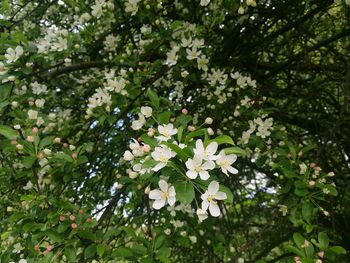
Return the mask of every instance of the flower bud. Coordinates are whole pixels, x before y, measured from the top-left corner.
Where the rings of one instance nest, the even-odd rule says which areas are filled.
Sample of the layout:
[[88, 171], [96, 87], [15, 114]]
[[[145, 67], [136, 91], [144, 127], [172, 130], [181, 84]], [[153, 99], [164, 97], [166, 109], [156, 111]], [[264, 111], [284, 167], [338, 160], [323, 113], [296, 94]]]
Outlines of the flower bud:
[[76, 229], [77, 228], [77, 224], [76, 223], [72, 223], [71, 226], [72, 229]]
[[54, 139], [54, 143], [59, 144], [61, 143], [61, 138], [57, 137]]
[[188, 110], [185, 108], [183, 108], [181, 112], [183, 113], [181, 114], [187, 115], [188, 114]]
[[151, 148], [148, 144], [144, 144], [146, 145], [143, 145], [142, 149], [144, 152], [148, 152], [152, 149]]
[[309, 181], [308, 185], [309, 183], [309, 186], [314, 186], [315, 185], [315, 181]]
[[209, 125], [213, 123], [213, 119], [209, 117], [205, 119], [205, 124], [208, 124]]
[[73, 221], [75, 220], [75, 216], [74, 215], [70, 215], [69, 218], [72, 222]]
[[22, 146], [24, 145], [18, 144], [17, 143], [16, 148], [19, 150], [23, 150], [24, 147]]
[[148, 195], [150, 192], [151, 191], [150, 186], [147, 186], [144, 191], [144, 193]]
[[28, 142], [33, 142], [34, 141], [34, 137], [32, 136], [27, 136], [26, 139]]
[[190, 125], [190, 126], [187, 127], [188, 131], [194, 131], [197, 129], [195, 127]]

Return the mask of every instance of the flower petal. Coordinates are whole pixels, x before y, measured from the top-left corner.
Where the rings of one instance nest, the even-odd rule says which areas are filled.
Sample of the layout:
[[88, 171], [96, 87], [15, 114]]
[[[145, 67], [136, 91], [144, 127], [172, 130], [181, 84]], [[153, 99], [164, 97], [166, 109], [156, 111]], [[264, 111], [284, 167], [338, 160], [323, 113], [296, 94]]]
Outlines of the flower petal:
[[216, 204], [218, 203], [215, 203], [211, 202], [209, 206], [209, 210], [210, 214], [214, 217], [218, 217], [220, 214], [220, 210], [218, 205]]
[[215, 168], [215, 163], [212, 161], [208, 161], [206, 162], [202, 165], [202, 169], [207, 170], [211, 170]]
[[216, 153], [218, 147], [218, 143], [216, 142], [212, 142], [207, 146], [206, 151], [211, 154], [212, 154], [212, 155]]
[[158, 209], [157, 210], [162, 208], [165, 204], [165, 199], [158, 199], [154, 201], [152, 206], [154, 209]]
[[168, 204], [172, 206], [173, 205], [175, 204], [176, 200], [177, 199], [173, 196], [169, 196], [168, 199]]
[[160, 180], [158, 183], [158, 184], [160, 188], [163, 192], [168, 192], [168, 187], [169, 189], [168, 184], [165, 180]]
[[157, 189], [155, 190], [150, 191], [149, 196], [150, 199], [161, 199], [161, 191]]
[[214, 195], [218, 192], [219, 188], [219, 183], [215, 181], [213, 181], [209, 184], [208, 189], [208, 194], [210, 195]]
[[227, 199], [227, 197], [226, 193], [222, 192], [217, 192], [215, 196], [215, 199], [219, 200], [223, 200]]
[[158, 163], [154, 168], [153, 166], [152, 170], [157, 172], [158, 171], [166, 166], [166, 164], [164, 163]]
[[206, 171], [201, 171], [200, 170], [199, 175], [202, 180], [206, 180], [209, 179], [210, 176], [208, 172]]
[[232, 163], [234, 163], [237, 159], [237, 155], [233, 154], [231, 154], [225, 157]]
[[196, 169], [195, 168], [195, 165], [193, 160], [192, 159], [188, 159], [185, 164], [186, 164], [187, 169], [192, 170]]
[[187, 177], [189, 177], [191, 179], [195, 179], [198, 175], [199, 174], [195, 171], [191, 170], [186, 172]]
[[207, 210], [209, 206], [209, 202], [205, 200], [203, 200], [201, 206], [202, 210], [206, 211]]
[[170, 186], [172, 187], [169, 187], [168, 192], [169, 196], [172, 197], [176, 196], [176, 194], [174, 186]]
[[229, 166], [225, 168], [229, 171], [229, 172], [233, 174], [237, 174], [239, 171], [235, 168], [231, 166]]

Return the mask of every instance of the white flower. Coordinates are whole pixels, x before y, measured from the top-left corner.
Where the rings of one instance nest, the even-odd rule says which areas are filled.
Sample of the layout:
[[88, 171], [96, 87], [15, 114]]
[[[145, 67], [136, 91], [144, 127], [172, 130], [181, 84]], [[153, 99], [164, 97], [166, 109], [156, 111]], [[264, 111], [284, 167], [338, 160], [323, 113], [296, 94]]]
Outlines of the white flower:
[[26, 263], [28, 262], [24, 259], [20, 259], [18, 263]]
[[178, 57], [176, 49], [173, 49], [165, 54], [167, 54], [167, 59], [165, 63], [166, 65], [171, 66], [176, 65]]
[[166, 181], [162, 180], [160, 180], [158, 184], [161, 190], [157, 189], [150, 191], [149, 196], [150, 199], [154, 199], [155, 200], [152, 206], [153, 206], [154, 209], [159, 209], [165, 206], [166, 202], [171, 206], [175, 204], [176, 200], [175, 196], [176, 196], [175, 188], [174, 187], [169, 185]]
[[158, 171], [166, 166], [170, 158], [174, 157], [174, 153], [169, 149], [165, 147], [156, 147], [154, 152], [151, 153], [152, 158], [156, 161], [158, 161], [158, 164], [154, 167], [151, 169], [154, 171]]
[[193, 47], [192, 48], [192, 49], [187, 48], [186, 50], [187, 56], [185, 57], [189, 60], [197, 59], [201, 53], [201, 51], [198, 51], [197, 48]]
[[148, 106], [142, 106], [141, 109], [141, 113], [147, 118], [152, 116], [152, 108]]
[[307, 167], [305, 163], [303, 163], [299, 165], [300, 170], [300, 174], [305, 174], [307, 170]]
[[186, 174], [190, 179], [194, 179], [199, 175], [202, 180], [207, 180], [210, 176], [207, 170], [211, 170], [215, 168], [215, 163], [212, 161], [207, 161], [203, 163], [203, 159], [199, 156], [195, 155], [193, 159], [188, 159], [185, 164], [188, 170]]
[[189, 236], [190, 241], [194, 244], [195, 243], [197, 243], [197, 237], [195, 236]]
[[35, 105], [39, 108], [43, 108], [43, 107], [45, 103], [45, 99], [36, 99], [35, 101]]
[[6, 51], [5, 58], [8, 60], [5, 62], [10, 63], [15, 62], [19, 57], [23, 55], [24, 51], [22, 47], [21, 46], [17, 46], [15, 49], [11, 48], [8, 48]]
[[127, 150], [127, 151], [124, 152], [123, 159], [126, 161], [132, 161], [134, 158], [134, 156], [131, 152]]
[[26, 186], [23, 187], [24, 190], [29, 190], [33, 188], [33, 185], [31, 181], [28, 181], [26, 185]]
[[23, 248], [20, 243], [16, 243], [13, 247], [13, 251], [11, 252], [16, 253], [17, 253], [17, 254], [21, 252], [22, 249], [23, 251]]
[[209, 61], [205, 56], [206, 55], [203, 55], [199, 58], [197, 58], [197, 66], [199, 70], [207, 71], [208, 70], [208, 66], [207, 65]]
[[32, 120], [37, 119], [38, 115], [38, 111], [33, 110], [29, 109], [31, 110], [28, 110], [28, 115], [29, 119], [34, 119]]
[[143, 114], [138, 114], [139, 118], [138, 120], [134, 120], [132, 123], [131, 127], [133, 130], [137, 130], [141, 129], [143, 125], [144, 125], [146, 121]]
[[219, 157], [217, 156], [215, 156], [216, 150], [217, 152], [218, 144], [215, 142], [211, 142], [205, 149], [202, 140], [198, 139], [196, 142], [196, 147], [194, 150], [195, 155], [197, 155], [201, 158], [205, 160], [215, 160]]
[[234, 154], [226, 155], [224, 151], [222, 150], [219, 155], [219, 157], [216, 161], [217, 165], [221, 167], [222, 172], [228, 175], [228, 171], [229, 172], [233, 174], [237, 174], [238, 172], [238, 170], [231, 166], [237, 159], [237, 156]]
[[132, 16], [136, 14], [138, 10], [138, 3], [141, 1], [139, 0], [128, 0], [127, 4], [126, 2], [125, 5], [125, 10], [126, 12], [130, 12]]
[[203, 6], [207, 6], [210, 2], [210, 0], [201, 0], [200, 5]]
[[156, 138], [160, 141], [168, 141], [171, 137], [173, 135], [177, 134], [177, 130], [178, 129], [174, 128], [173, 124], [170, 123], [170, 124], [159, 126], [158, 127], [158, 132], [159, 132], [161, 136], [157, 136]]
[[208, 215], [207, 211], [200, 208], [198, 208], [196, 212], [199, 220], [201, 222], [207, 218], [208, 216]]
[[209, 211], [212, 216], [217, 217], [220, 215], [220, 210], [216, 200], [223, 200], [227, 198], [227, 194], [223, 192], [219, 192], [219, 183], [215, 181], [213, 181], [209, 184], [208, 189], [205, 193], [201, 195], [201, 199], [203, 200], [201, 205], [203, 210], [206, 211], [209, 207]]
[[1, 62], [0, 63], [0, 76], [6, 74], [7, 72], [7, 71], [4, 64]]
[[209, 117], [208, 116], [205, 120], [205, 124], [211, 125], [213, 123], [213, 119]]

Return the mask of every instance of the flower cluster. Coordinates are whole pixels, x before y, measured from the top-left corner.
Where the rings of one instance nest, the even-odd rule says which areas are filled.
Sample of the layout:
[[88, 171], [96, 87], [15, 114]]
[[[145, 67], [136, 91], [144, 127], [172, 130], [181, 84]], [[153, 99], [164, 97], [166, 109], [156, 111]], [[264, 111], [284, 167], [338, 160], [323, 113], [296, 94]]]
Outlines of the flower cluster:
[[[142, 136], [143, 139], [151, 142], [149, 144], [137, 142], [134, 138], [129, 146], [130, 150], [125, 151], [123, 159], [132, 163], [132, 169], [128, 169], [129, 177], [135, 179], [140, 175], [149, 174], [158, 177], [158, 173], [162, 174], [161, 178], [158, 182], [159, 188], [149, 191], [149, 198], [154, 200], [153, 205], [153, 209], [159, 209], [167, 204], [171, 207], [175, 206], [176, 201], [180, 201], [190, 194], [190, 202], [196, 197], [190, 193], [196, 189], [201, 193], [200, 197], [202, 201], [201, 206], [197, 208], [197, 213], [199, 220], [204, 220], [207, 216], [207, 210], [212, 216], [216, 217], [220, 215], [220, 211], [217, 201], [227, 199], [226, 193], [219, 191], [219, 183], [215, 180], [211, 179], [211, 173], [218, 173], [213, 171], [218, 168], [226, 175], [233, 174], [237, 174], [238, 170], [232, 166], [237, 159], [236, 154], [226, 154], [224, 149], [218, 152], [219, 144], [214, 139], [206, 142], [201, 139], [180, 141], [179, 131], [183, 132], [183, 127], [175, 127], [173, 123], [159, 124], [156, 130], [150, 129], [147, 134]], [[152, 108], [148, 108], [142, 107], [140, 115], [144, 120], [140, 128], [145, 124], [145, 117], [151, 116], [152, 112]], [[176, 171], [176, 175], [164, 177], [165, 174], [161, 172], [164, 168], [169, 168]], [[132, 126], [137, 126], [134, 122], [140, 122], [141, 118], [132, 122]], [[212, 119], [208, 118], [207, 123], [212, 123]], [[184, 184], [186, 187], [182, 188]]]

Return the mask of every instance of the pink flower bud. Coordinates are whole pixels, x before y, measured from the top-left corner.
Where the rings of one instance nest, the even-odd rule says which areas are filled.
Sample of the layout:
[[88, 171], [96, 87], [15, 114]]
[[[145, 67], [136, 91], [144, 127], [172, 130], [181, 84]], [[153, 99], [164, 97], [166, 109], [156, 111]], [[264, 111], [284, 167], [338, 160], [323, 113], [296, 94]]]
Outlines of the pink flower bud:
[[77, 228], [77, 224], [76, 223], [72, 223], [71, 226], [72, 229], [76, 229]]
[[324, 251], [320, 251], [319, 253], [318, 251], [318, 256], [321, 258], [325, 257], [324, 256]]
[[37, 127], [33, 127], [32, 130], [33, 133], [38, 133], [38, 128]]
[[186, 114], [184, 115], [188, 114], [188, 110], [185, 108], [183, 108], [181, 112], [183, 113], [181, 114]]
[[191, 126], [189, 126], [186, 128], [190, 131], [194, 131], [197, 129], [195, 127], [190, 125]]
[[34, 137], [32, 136], [27, 136], [26, 140], [29, 142], [33, 142], [34, 141]]
[[312, 164], [311, 162], [309, 166], [311, 167], [309, 168], [315, 168], [317, 166], [316, 163], [312, 162]]
[[59, 144], [61, 143], [61, 138], [57, 137], [54, 139], [54, 143]]
[[72, 222], [73, 221], [75, 220], [75, 216], [74, 215], [70, 215], [69, 218]]
[[62, 222], [66, 220], [66, 217], [63, 215], [62, 214], [59, 218], [60, 221]]

